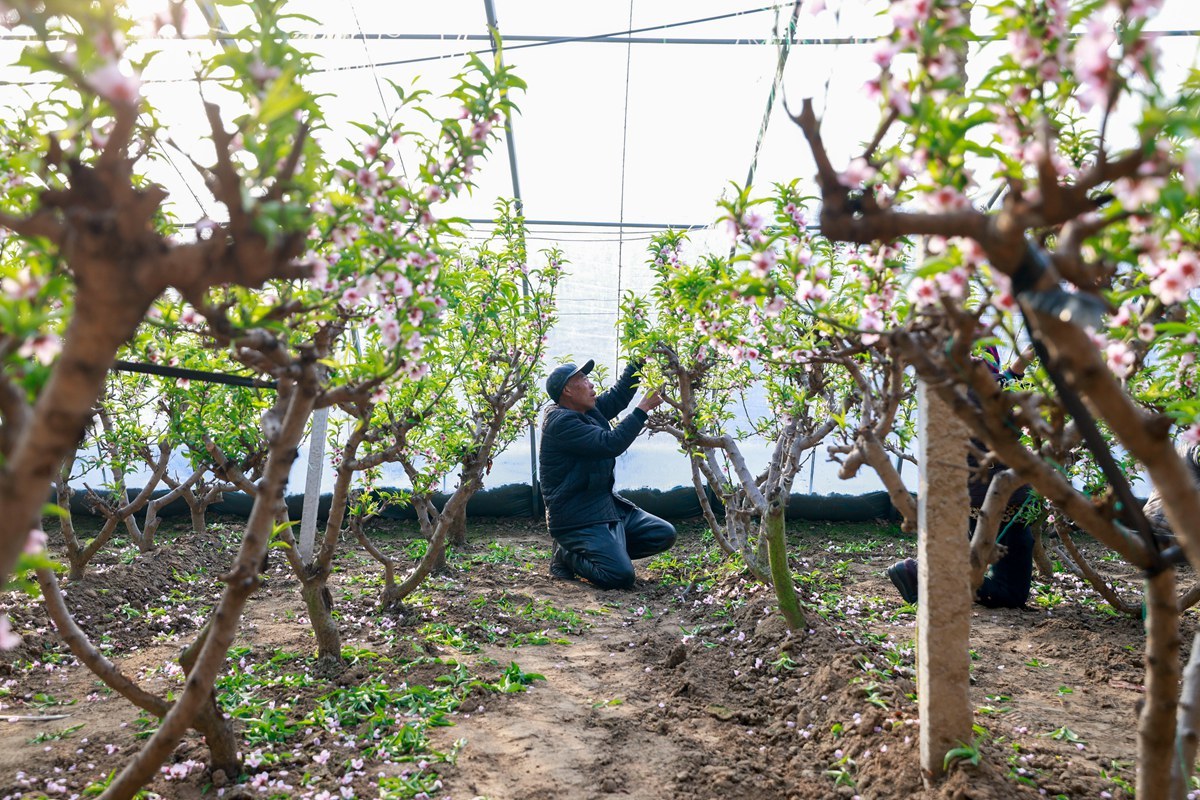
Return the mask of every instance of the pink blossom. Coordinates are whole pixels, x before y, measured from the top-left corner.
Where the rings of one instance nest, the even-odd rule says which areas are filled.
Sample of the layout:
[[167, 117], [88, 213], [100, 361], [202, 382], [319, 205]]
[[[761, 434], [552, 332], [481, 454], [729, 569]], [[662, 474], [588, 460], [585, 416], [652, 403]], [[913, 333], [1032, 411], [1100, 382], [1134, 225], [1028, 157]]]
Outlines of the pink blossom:
[[22, 640], [20, 636], [14, 633], [11, 628], [10, 621], [7, 615], [0, 614], [0, 650], [10, 650], [15, 648], [20, 645]]
[[47, 534], [41, 529], [35, 528], [30, 530], [25, 544], [22, 552], [29, 555], [36, 555], [45, 551], [48, 540]]
[[0, 280], [0, 288], [13, 299], [26, 300], [32, 300], [37, 296], [43, 285], [42, 281], [31, 276], [27, 268], [23, 268], [13, 277], [6, 277]]
[[751, 266], [750, 273], [758, 278], [765, 278], [777, 261], [777, 254], [772, 250], [767, 250], [753, 253], [750, 259]]
[[355, 178], [359, 186], [373, 195], [380, 185], [379, 176], [373, 171], [365, 168], [361, 168], [355, 173]]
[[957, 267], [936, 276], [938, 286], [944, 294], [954, 299], [961, 300], [966, 294], [968, 278], [966, 270], [961, 267]]
[[1042, 49], [1039, 42], [1032, 37], [1027, 29], [1019, 28], [1009, 31], [1006, 38], [1011, 50], [1014, 61], [1022, 68], [1031, 69], [1038, 63], [1042, 55]]
[[896, 30], [902, 41], [913, 44], [918, 40], [917, 27], [928, 20], [932, 6], [932, 0], [898, 0], [889, 7], [889, 13]]
[[1162, 270], [1151, 281], [1150, 289], [1164, 304], [1172, 304], [1184, 301], [1192, 289], [1197, 288], [1198, 276], [1198, 264], [1194, 255], [1187, 253], [1175, 259], [1158, 262]]
[[889, 104], [900, 116], [911, 116], [913, 112], [911, 100], [911, 89], [905, 84], [899, 84], [893, 86], [889, 99]]
[[916, 278], [910, 284], [907, 295], [910, 301], [919, 309], [931, 306], [937, 303], [939, 298], [936, 284], [933, 280], [925, 278]]
[[874, 179], [877, 174], [877, 170], [863, 157], [857, 157], [851, 161], [847, 168], [840, 176], [843, 183], [848, 186], [855, 187]]
[[766, 222], [765, 218], [759, 213], [752, 211], [747, 211], [742, 219], [741, 224], [747, 234], [755, 234], [761, 232]]
[[880, 338], [876, 333], [884, 330], [884, 324], [881, 315], [873, 311], [866, 311], [859, 317], [858, 327], [862, 330], [867, 332], [861, 335], [861, 339], [864, 344], [869, 345], [876, 343]]
[[1125, 342], [1115, 341], [1108, 344], [1105, 350], [1105, 357], [1110, 370], [1120, 378], [1126, 378], [1131, 373], [1136, 362], [1136, 354]]
[[1145, 342], [1149, 342], [1153, 341], [1156, 335], [1156, 331], [1154, 325], [1145, 321], [1139, 325], [1137, 330], [1137, 334], [1140, 339]]
[[958, 63], [954, 52], [947, 48], [944, 48], [933, 58], [928, 61], [927, 68], [931, 76], [936, 80], [940, 81], [952, 77], [958, 73]]
[[888, 39], [883, 39], [878, 42], [873, 52], [872, 57], [875, 63], [882, 69], [888, 68], [900, 50], [900, 45]]
[[825, 302], [829, 296], [829, 290], [827, 286], [807, 280], [798, 280], [796, 286], [796, 292], [795, 294], [797, 301], [802, 303], [813, 302], [819, 304]]
[[1112, 76], [1111, 61], [1108, 52], [1116, 41], [1116, 34], [1111, 25], [1099, 15], [1090, 20], [1087, 31], [1076, 43], [1074, 54], [1075, 58], [1075, 72], [1081, 83], [1082, 94], [1079, 98], [1081, 105], [1087, 110], [1098, 101], [1106, 101], [1109, 82]]
[[24, 341], [17, 352], [23, 358], [32, 358], [44, 365], [50, 364], [57, 356], [61, 350], [61, 339], [54, 333], [39, 334]]
[[182, 325], [198, 325], [204, 323], [204, 317], [191, 307], [185, 307], [180, 314], [179, 320]]
[[1128, 210], [1135, 210], [1144, 206], [1153, 205], [1158, 201], [1162, 187], [1165, 181], [1161, 178], [1155, 177], [1144, 177], [1140, 178], [1122, 178], [1113, 184], [1113, 192], [1124, 208]]
[[380, 340], [382, 345], [388, 349], [392, 349], [399, 343], [401, 330], [399, 321], [393, 317], [383, 319], [379, 324]]
[[492, 124], [487, 121], [479, 121], [473, 124], [470, 134], [471, 141], [478, 143], [486, 139], [491, 130]]
[[90, 87], [101, 97], [113, 103], [129, 105], [136, 103], [140, 96], [141, 81], [138, 76], [125, 73], [116, 61], [109, 61], [88, 76], [87, 80]]
[[101, 55], [109, 59], [114, 59], [120, 55], [124, 48], [125, 40], [124, 34], [120, 31], [101, 31], [92, 36], [92, 40], [97, 52]]
[[343, 293], [340, 302], [344, 308], [352, 309], [362, 302], [363, 298], [362, 293], [355, 287], [349, 287]]
[[1142, 19], [1148, 18], [1157, 14], [1161, 7], [1163, 0], [1130, 0], [1128, 6], [1125, 10], [1126, 17], [1131, 20]]
[[1009, 291], [1000, 292], [993, 296], [992, 303], [998, 310], [1009, 313], [1015, 313], [1017, 309], [1017, 304], [1013, 295]]
[[930, 209], [934, 211], [950, 212], [963, 210], [970, 207], [970, 201], [958, 190], [950, 186], [942, 186], [926, 196], [926, 201]]
[[1184, 443], [1191, 445], [1200, 444], [1200, 421], [1185, 429], [1180, 432], [1180, 437]]
[[399, 298], [407, 298], [412, 296], [413, 292], [413, 283], [405, 276], [398, 273], [393, 282], [393, 295]]

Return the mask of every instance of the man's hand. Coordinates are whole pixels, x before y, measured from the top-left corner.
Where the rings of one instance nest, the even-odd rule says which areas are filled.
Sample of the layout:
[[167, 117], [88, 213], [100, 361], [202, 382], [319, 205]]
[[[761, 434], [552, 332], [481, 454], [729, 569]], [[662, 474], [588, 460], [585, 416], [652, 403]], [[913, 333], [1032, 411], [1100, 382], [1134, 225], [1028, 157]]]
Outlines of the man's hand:
[[651, 412], [664, 402], [660, 389], [644, 396], [636, 407], [642, 410], [647, 414]]

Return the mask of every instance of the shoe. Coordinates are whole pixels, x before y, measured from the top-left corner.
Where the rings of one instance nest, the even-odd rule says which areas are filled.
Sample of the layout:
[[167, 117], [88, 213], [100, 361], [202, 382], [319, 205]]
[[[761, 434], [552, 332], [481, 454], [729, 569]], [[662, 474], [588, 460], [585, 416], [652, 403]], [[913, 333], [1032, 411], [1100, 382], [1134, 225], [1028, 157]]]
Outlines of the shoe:
[[911, 558], [907, 558], [890, 566], [887, 570], [888, 576], [905, 602], [909, 604], [915, 604], [918, 600], [918, 589], [917, 562]]
[[574, 572], [565, 559], [565, 552], [556, 541], [553, 545], [552, 556], [549, 568], [550, 575], [554, 578], [564, 580], [574, 580], [576, 576]]

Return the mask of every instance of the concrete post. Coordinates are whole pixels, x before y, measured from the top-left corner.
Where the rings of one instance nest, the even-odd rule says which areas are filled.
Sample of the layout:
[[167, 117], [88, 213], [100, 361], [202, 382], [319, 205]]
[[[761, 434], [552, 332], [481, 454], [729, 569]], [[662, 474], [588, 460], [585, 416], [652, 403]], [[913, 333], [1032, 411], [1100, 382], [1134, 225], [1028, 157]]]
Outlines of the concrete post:
[[923, 381], [918, 382], [918, 434], [919, 484], [918, 507], [918, 578], [919, 582], [917, 668], [921, 766], [927, 782], [942, 774], [945, 754], [962, 743], [971, 743], [973, 718], [969, 695], [969, 643], [971, 604], [968, 529], [970, 503], [967, 488], [967, 431], [949, 406]]
[[304, 498], [300, 528], [299, 545], [300, 556], [304, 564], [310, 563], [313, 555], [318, 512], [329, 409], [321, 408], [313, 413], [309, 441], [309, 455]]

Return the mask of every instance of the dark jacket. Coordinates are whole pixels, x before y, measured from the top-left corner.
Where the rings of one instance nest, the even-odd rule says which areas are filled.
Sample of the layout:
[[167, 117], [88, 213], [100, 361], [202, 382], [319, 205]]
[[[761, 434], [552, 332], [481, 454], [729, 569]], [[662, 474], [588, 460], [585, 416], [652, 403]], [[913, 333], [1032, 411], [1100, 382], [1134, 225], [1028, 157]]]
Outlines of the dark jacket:
[[586, 413], [574, 411], [554, 404], [549, 406], [543, 422], [539, 458], [541, 486], [546, 505], [548, 526], [551, 534], [594, 524], [618, 521], [617, 503], [629, 503], [613, 494], [615, 458], [628, 449], [642, 429], [648, 417], [644, 411], [636, 408], [614, 428], [609, 424], [634, 398], [639, 381], [636, 373], [640, 364], [630, 363], [614, 386], [596, 397], [596, 407]]

